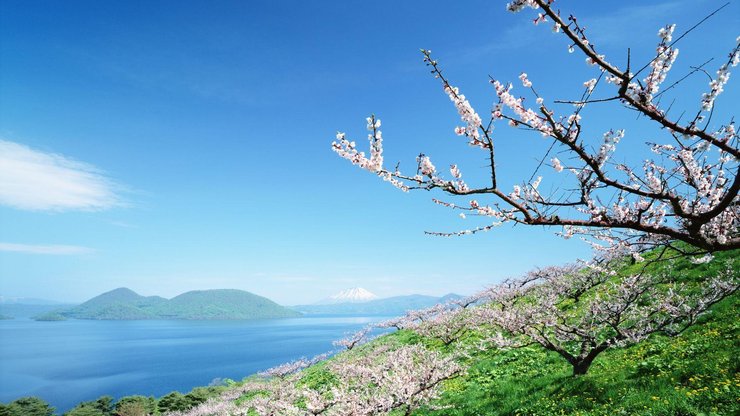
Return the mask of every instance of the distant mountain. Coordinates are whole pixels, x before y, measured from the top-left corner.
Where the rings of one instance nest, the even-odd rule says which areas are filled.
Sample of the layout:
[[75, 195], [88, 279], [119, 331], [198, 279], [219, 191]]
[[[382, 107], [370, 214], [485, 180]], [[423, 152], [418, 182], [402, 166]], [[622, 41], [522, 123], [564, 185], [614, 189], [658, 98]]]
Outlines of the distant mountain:
[[35, 298], [19, 297], [12, 297], [4, 296], [0, 295], [0, 305], [16, 304], [33, 305], [64, 305], [64, 303], [52, 300]]
[[430, 307], [440, 303], [445, 303], [455, 299], [463, 298], [456, 294], [449, 294], [442, 297], [438, 297], [422, 295], [417, 295], [399, 296], [368, 301], [360, 303], [353, 303], [349, 302], [332, 304], [301, 305], [290, 307], [295, 310], [307, 314], [328, 314], [351, 315], [380, 315], [399, 316], [404, 314], [410, 310], [422, 309]]
[[336, 304], [343, 303], [356, 303], [372, 301], [378, 299], [378, 296], [363, 288], [359, 287], [356, 287], [345, 290], [339, 292], [321, 301], [317, 302], [318, 305]]
[[158, 296], [144, 297], [127, 288], [120, 288], [99, 295], [78, 306], [57, 312], [61, 316], [69, 318], [103, 320], [179, 319], [197, 320], [202, 319], [261, 319], [299, 317], [299, 313], [281, 306], [266, 298], [245, 291], [229, 289], [196, 291], [187, 292], [169, 300]]
[[12, 303], [0, 303], [0, 315], [13, 318], [30, 318], [39, 315], [48, 313], [63, 308], [70, 307], [73, 305], [65, 304], [34, 304]]
[[177, 319], [255, 319], [297, 317], [301, 315], [266, 298], [245, 291], [230, 289], [219, 289], [187, 292], [169, 300], [160, 311], [160, 316], [172, 315], [170, 316]]
[[67, 307], [71, 305], [55, 301], [44, 299], [21, 297], [16, 297], [0, 296], [0, 316], [5, 317], [0, 319], [29, 318], [37, 315], [44, 314], [62, 307]]
[[157, 315], [156, 306], [166, 302], [166, 299], [158, 296], [146, 297], [142, 296], [127, 288], [118, 288], [95, 297], [73, 308], [59, 312], [64, 316], [71, 318], [83, 319], [115, 320], [120, 319], [126, 320], [149, 319], [156, 319]]

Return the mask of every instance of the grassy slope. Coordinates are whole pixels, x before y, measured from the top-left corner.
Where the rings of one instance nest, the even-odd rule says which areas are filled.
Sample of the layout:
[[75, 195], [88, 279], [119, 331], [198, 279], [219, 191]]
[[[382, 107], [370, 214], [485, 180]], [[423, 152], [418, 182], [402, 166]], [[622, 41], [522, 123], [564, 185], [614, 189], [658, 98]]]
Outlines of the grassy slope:
[[[437, 405], [450, 405], [449, 409], [416, 411], [417, 415], [630, 415], [725, 415], [740, 414], [740, 323], [738, 319], [740, 298], [737, 294], [718, 304], [695, 325], [680, 336], [672, 338], [656, 335], [641, 343], [624, 348], [609, 350], [598, 357], [586, 376], [572, 377], [570, 366], [556, 354], [539, 347], [531, 347], [518, 350], [481, 352], [470, 359], [470, 369], [467, 375], [446, 384], [444, 395]], [[684, 260], [673, 262], [672, 273], [681, 273], [687, 283], [715, 274], [729, 262], [735, 271], [740, 270], [740, 259], [737, 252], [721, 254], [709, 264], [694, 265]], [[625, 268], [622, 273], [636, 272], [642, 265], [635, 265]], [[662, 262], [655, 271], [666, 271], [667, 264]]]
[[730, 415], [740, 413], [740, 325], [736, 319], [740, 300], [737, 295], [715, 306], [711, 317], [676, 338], [655, 336], [644, 342], [625, 348], [608, 351], [599, 356], [586, 376], [571, 377], [571, 367], [556, 354], [537, 347], [506, 351], [492, 351], [476, 355], [470, 362], [470, 370], [466, 376], [447, 383], [443, 397], [437, 404], [453, 406], [442, 411], [417, 411], [417, 415], [620, 415]]
[[[740, 295], [736, 294], [713, 307], [696, 325], [674, 338], [656, 335], [641, 343], [624, 348], [609, 350], [600, 354], [586, 376], [573, 377], [571, 367], [557, 354], [536, 346], [513, 350], [496, 350], [474, 353], [465, 364], [470, 367], [466, 375], [445, 383], [443, 396], [433, 404], [436, 410], [428, 409], [417, 410], [414, 415], [633, 415], [740, 415], [740, 323], [738, 319]], [[715, 274], [729, 262], [736, 271], [740, 270], [740, 258], [737, 252], [720, 254], [710, 264], [694, 265], [684, 260], [675, 262], [671, 266], [674, 273], [681, 273], [687, 283]], [[433, 348], [444, 349], [439, 342], [422, 338], [407, 331], [401, 331], [373, 341], [384, 343], [411, 343], [422, 342]], [[304, 371], [302, 379], [307, 385], [325, 383], [331, 378], [324, 370], [324, 365], [320, 364]], [[625, 267], [623, 273], [636, 272], [641, 265]], [[471, 346], [475, 341], [475, 333], [461, 344]], [[666, 262], [656, 266], [658, 271], [666, 271]], [[364, 349], [360, 348], [347, 354], [362, 354]], [[460, 348], [459, 344], [448, 348]]]

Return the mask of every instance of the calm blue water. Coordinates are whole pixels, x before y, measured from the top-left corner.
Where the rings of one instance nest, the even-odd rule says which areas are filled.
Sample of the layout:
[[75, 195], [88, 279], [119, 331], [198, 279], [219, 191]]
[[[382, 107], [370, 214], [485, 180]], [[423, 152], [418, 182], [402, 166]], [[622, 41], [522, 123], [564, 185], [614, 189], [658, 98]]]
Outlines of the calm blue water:
[[161, 396], [175, 390], [185, 393], [194, 387], [207, 385], [216, 378], [241, 379], [248, 375], [303, 356], [313, 356], [333, 349], [332, 341], [383, 317], [305, 317], [296, 319], [253, 321], [97, 321], [73, 320], [58, 322], [38, 322], [26, 319], [0, 321], [0, 401], [6, 403], [23, 396], [31, 395], [40, 397], [56, 407], [59, 413], [68, 410], [81, 401], [92, 400], [102, 395], [110, 395], [116, 398], [135, 394]]

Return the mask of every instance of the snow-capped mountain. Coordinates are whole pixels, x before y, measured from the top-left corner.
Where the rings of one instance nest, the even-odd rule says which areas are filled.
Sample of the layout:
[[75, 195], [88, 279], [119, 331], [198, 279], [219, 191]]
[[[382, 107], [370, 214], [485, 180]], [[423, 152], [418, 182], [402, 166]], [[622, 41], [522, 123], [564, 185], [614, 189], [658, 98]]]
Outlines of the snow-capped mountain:
[[359, 303], [366, 302], [378, 299], [378, 296], [363, 288], [359, 287], [357, 287], [344, 290], [339, 292], [317, 303], [320, 304], [326, 304], [349, 303]]

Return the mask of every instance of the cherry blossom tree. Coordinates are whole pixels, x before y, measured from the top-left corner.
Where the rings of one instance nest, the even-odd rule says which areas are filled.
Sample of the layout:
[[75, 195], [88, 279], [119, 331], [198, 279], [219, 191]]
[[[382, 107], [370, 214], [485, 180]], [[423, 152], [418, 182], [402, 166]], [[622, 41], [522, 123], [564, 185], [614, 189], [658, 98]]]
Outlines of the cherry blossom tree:
[[463, 301], [454, 301], [444, 304], [438, 304], [427, 309], [409, 311], [403, 316], [387, 320], [374, 325], [378, 328], [395, 328], [399, 330], [411, 330], [422, 336], [440, 341], [445, 347], [453, 344], [474, 329], [475, 325], [471, 325], [471, 318], [467, 307], [473, 304]]
[[[599, 249], [616, 249], [637, 254], [651, 248], [672, 246], [686, 254], [697, 255], [740, 248], [738, 192], [740, 188], [738, 134], [733, 119], [712, 121], [717, 100], [727, 85], [731, 69], [740, 62], [740, 37], [727, 45], [729, 52], [713, 76], [701, 68], [711, 79], [705, 91], [697, 99], [696, 107], [680, 110], [664, 105], [663, 93], [680, 90], [684, 77], [664, 86], [678, 53], [677, 44], [693, 28], [674, 38], [675, 24], [659, 28], [656, 52], [652, 60], [637, 68], [628, 52], [622, 65], [602, 54], [575, 16], [564, 16], [553, 5], [553, 0], [516, 0], [507, 5], [508, 11], [517, 12], [529, 8], [535, 10], [535, 25], [550, 24], [553, 32], [568, 41], [570, 51], [580, 53], [594, 70], [594, 77], [585, 81], [577, 99], [547, 100], [538, 94], [533, 81], [523, 72], [519, 77], [523, 96], [516, 95], [513, 84], [494, 79], [489, 80], [497, 100], [484, 120], [458, 88], [452, 85], [429, 50], [422, 50], [423, 59], [457, 110], [463, 124], [454, 131], [487, 158], [486, 182], [476, 185], [465, 183], [460, 166], [452, 164], [446, 176], [435, 166], [428, 155], [420, 154], [416, 159], [416, 173], [408, 174], [384, 164], [381, 121], [373, 115], [367, 119], [370, 146], [369, 157], [341, 132], [331, 146], [338, 155], [371, 172], [403, 191], [436, 189], [447, 195], [466, 198], [467, 202], [461, 204], [435, 199], [436, 203], [461, 211], [461, 216], [474, 215], [490, 219], [484, 226], [450, 233], [429, 232], [445, 236], [470, 234], [489, 230], [504, 223], [515, 223], [538, 226], [560, 226], [562, 237], [580, 236]], [[494, 127], [503, 122], [514, 128], [528, 130], [550, 140], [552, 145], [535, 170], [548, 165], [553, 174], [569, 175], [570, 185], [546, 192], [540, 187], [544, 176], [536, 175], [506, 190], [499, 181], [500, 169], [494, 146], [503, 137]], [[619, 126], [605, 126], [603, 135], [598, 140], [583, 131], [588, 120], [583, 110], [596, 105], [620, 105], [647, 119], [663, 132], [663, 143], [648, 143], [648, 148], [656, 155], [637, 166], [619, 162], [614, 155], [621, 140], [636, 140]], [[537, 105], [529, 107], [525, 98], [533, 98]], [[674, 245], [678, 241], [689, 244]], [[556, 152], [562, 157], [551, 157]]]
[[310, 359], [302, 358], [286, 363], [281, 364], [259, 373], [260, 376], [267, 377], [285, 378], [290, 375], [294, 374], [319, 362], [324, 360], [330, 356], [330, 353], [325, 353], [316, 356]]
[[370, 340], [370, 334], [374, 326], [366, 326], [360, 330], [341, 339], [333, 342], [333, 345], [343, 348], [347, 350], [351, 350], [356, 347], [364, 344]]
[[360, 416], [381, 415], [397, 409], [407, 415], [439, 394], [441, 383], [460, 374], [462, 369], [456, 362], [454, 356], [426, 349], [421, 345], [408, 345], [397, 347], [378, 345], [362, 353], [340, 356], [326, 364], [326, 368], [331, 374], [334, 381], [316, 386], [310, 386], [300, 380], [300, 370], [289, 374], [282, 372], [273, 377], [259, 381], [250, 381], [225, 393], [219, 398], [210, 400], [187, 412], [174, 412], [172, 416], [241, 415], [256, 414], [261, 416], [355, 415]]
[[[660, 273], [643, 268], [639, 273], [624, 276], [617, 272], [624, 269], [625, 259], [614, 258], [607, 262], [581, 262], [532, 270], [520, 278], [507, 280], [464, 299], [417, 311], [409, 311], [406, 315], [379, 323], [377, 327], [410, 330], [424, 337], [437, 340], [446, 346], [452, 345], [468, 333], [475, 332], [474, 339], [480, 340], [476, 349], [515, 348], [539, 345], [562, 356], [573, 368], [573, 375], [584, 375], [598, 355], [610, 348], [637, 343], [656, 333], [672, 336], [678, 335], [696, 323], [698, 318], [716, 303], [737, 292], [740, 285], [736, 262], [728, 261], [720, 272], [689, 280], [669, 266]], [[468, 347], [475, 344], [467, 341], [459, 347]], [[461, 355], [469, 355], [468, 351], [458, 350]]]
[[484, 305], [473, 309], [473, 319], [467, 321], [470, 327], [486, 328], [492, 331], [485, 342], [496, 348], [517, 348], [535, 344], [558, 353], [572, 365], [574, 375], [585, 374], [597, 356], [609, 348], [636, 343], [655, 333], [661, 333], [671, 336], [678, 335], [695, 323], [698, 317], [713, 305], [737, 291], [740, 283], [737, 273], [731, 264], [717, 276], [709, 276], [693, 285], [683, 282], [679, 273], [641, 273], [624, 277], [617, 274], [614, 269], [593, 264], [573, 264], [565, 266], [541, 268], [528, 273], [521, 279], [509, 280], [487, 291], [490, 301]]

